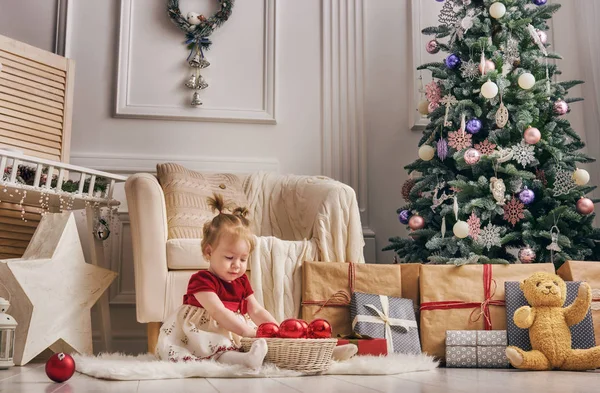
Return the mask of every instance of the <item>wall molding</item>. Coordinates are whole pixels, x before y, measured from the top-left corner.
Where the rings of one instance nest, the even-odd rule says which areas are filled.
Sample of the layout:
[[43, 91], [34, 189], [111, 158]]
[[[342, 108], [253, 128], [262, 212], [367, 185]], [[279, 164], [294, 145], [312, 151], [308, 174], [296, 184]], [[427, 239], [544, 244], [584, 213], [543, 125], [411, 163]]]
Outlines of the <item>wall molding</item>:
[[367, 142], [364, 115], [365, 106], [364, 87], [365, 80], [364, 65], [364, 0], [323, 0], [322, 7], [322, 141], [322, 173], [351, 186], [356, 192], [363, 225], [368, 225], [367, 194]]
[[72, 152], [70, 160], [72, 164], [104, 171], [125, 174], [131, 174], [141, 172], [155, 173], [157, 163], [170, 162], [178, 163], [191, 170], [211, 172], [246, 173], [258, 171], [279, 172], [280, 163], [277, 158], [267, 157], [222, 157], [200, 156], [157, 155], [146, 154], [142, 155], [132, 154], [116, 154]]
[[138, 118], [147, 118], [169, 120], [182, 120], [224, 122], [275, 124], [275, 95], [276, 25], [276, 0], [264, 0], [265, 13], [264, 18], [264, 50], [263, 73], [263, 105], [262, 110], [238, 108], [215, 108], [205, 104], [201, 109], [181, 106], [161, 106], [134, 104], [129, 101], [130, 77], [130, 49], [132, 42], [132, 19], [134, 12], [134, 0], [121, 0], [118, 69], [115, 117]]

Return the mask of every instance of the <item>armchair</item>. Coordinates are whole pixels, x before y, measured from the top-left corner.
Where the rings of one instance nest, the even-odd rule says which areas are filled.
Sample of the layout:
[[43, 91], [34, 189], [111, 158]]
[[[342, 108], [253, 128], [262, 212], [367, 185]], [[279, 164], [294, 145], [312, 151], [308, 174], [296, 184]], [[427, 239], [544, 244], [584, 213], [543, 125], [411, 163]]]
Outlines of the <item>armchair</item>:
[[[248, 175], [239, 175], [248, 204], [257, 246], [249, 259], [249, 277], [258, 300], [279, 320], [299, 316], [301, 285], [301, 266], [304, 259], [328, 262], [364, 262], [362, 228], [355, 194], [351, 187], [325, 177], [311, 176], [281, 175], [270, 173], [255, 173]], [[130, 219], [134, 264], [137, 321], [148, 324], [148, 350], [153, 353], [161, 323], [181, 302], [190, 276], [200, 269], [209, 268], [202, 256], [199, 239], [169, 237], [169, 217], [163, 189], [156, 176], [142, 173], [128, 177], [125, 187]], [[220, 187], [213, 184], [208, 187]]]

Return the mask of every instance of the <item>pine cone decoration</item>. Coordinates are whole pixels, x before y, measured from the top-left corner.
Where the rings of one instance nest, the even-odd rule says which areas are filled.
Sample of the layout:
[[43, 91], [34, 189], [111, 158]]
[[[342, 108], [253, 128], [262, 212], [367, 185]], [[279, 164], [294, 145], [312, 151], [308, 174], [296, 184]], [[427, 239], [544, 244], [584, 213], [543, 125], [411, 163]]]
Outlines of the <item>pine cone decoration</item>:
[[408, 179], [404, 184], [402, 187], [402, 196], [406, 202], [410, 202], [410, 193], [416, 182], [414, 179]]

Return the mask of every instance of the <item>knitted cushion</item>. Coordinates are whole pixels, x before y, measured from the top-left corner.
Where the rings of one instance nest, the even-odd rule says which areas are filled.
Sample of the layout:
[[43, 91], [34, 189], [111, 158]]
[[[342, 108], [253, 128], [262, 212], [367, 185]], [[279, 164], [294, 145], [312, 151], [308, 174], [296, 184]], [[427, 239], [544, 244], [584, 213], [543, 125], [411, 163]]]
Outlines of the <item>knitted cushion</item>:
[[165, 198], [169, 239], [182, 238], [202, 238], [202, 230], [204, 223], [210, 220], [216, 215], [208, 205], [207, 198], [212, 197], [215, 193], [223, 195], [226, 204], [235, 207], [246, 207], [248, 203], [242, 187], [243, 179], [237, 175], [225, 174], [202, 173], [189, 170], [180, 165], [171, 163], [157, 164], [157, 178], [163, 189]]

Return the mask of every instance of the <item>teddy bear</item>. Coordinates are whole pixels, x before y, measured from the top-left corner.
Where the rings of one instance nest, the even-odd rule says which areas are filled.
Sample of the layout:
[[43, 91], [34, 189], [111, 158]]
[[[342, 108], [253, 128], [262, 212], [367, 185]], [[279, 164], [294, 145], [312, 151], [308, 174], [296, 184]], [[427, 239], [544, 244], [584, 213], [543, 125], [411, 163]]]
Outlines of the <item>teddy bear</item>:
[[554, 369], [569, 370], [587, 370], [600, 368], [600, 345], [586, 350], [571, 348], [571, 335], [569, 327], [581, 322], [585, 317], [590, 307], [592, 300], [591, 287], [585, 282], [580, 284], [577, 297], [571, 306], [563, 308], [566, 298], [566, 284], [559, 276], [543, 272], [538, 272], [521, 282], [520, 286], [530, 306], [523, 306], [516, 311], [513, 318], [515, 323], [519, 328], [528, 329], [533, 350], [528, 352], [513, 346], [507, 347], [506, 354], [511, 364], [516, 368], [530, 370], [550, 370]]

